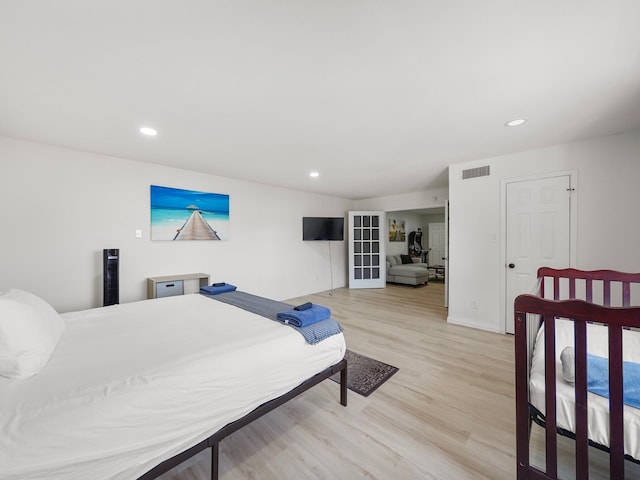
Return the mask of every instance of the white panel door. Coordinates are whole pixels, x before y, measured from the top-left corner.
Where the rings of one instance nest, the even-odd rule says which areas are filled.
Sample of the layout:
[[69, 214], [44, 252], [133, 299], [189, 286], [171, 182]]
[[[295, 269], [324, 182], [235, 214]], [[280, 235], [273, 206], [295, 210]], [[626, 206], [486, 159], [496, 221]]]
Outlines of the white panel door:
[[428, 226], [429, 234], [428, 232], [429, 240], [429, 250], [428, 261], [429, 265], [444, 265], [445, 253], [445, 223], [429, 223]]
[[533, 293], [537, 283], [537, 268], [544, 266], [558, 268], [570, 267], [570, 209], [571, 187], [569, 174], [555, 177], [506, 183], [506, 309], [506, 333], [514, 333], [514, 316], [513, 303], [516, 296], [525, 293]]
[[385, 219], [384, 212], [376, 211], [354, 211], [349, 213], [349, 288], [385, 288], [386, 282], [385, 237], [384, 231]]

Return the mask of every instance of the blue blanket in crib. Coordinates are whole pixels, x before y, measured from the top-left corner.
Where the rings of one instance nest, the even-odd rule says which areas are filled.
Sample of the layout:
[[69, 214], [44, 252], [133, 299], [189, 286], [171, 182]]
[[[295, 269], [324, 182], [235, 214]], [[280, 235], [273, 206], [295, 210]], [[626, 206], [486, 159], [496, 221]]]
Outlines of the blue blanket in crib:
[[310, 308], [306, 308], [302, 310], [288, 309], [277, 314], [277, 320], [287, 324], [293, 325], [297, 327], [303, 327], [327, 319], [331, 316], [331, 311], [326, 307], [319, 305], [312, 304]]
[[[607, 398], [609, 397], [609, 388], [608, 359], [587, 353], [587, 387], [588, 391]], [[636, 408], [640, 408], [640, 364], [632, 362], [623, 361], [623, 395], [624, 403]]]
[[[277, 321], [282, 324], [277, 318], [277, 314], [285, 310], [293, 308], [291, 305], [240, 291], [233, 291], [214, 295], [210, 295], [205, 292], [200, 292], [210, 298], [216, 300], [235, 306], [250, 312], [255, 313], [271, 320]], [[290, 324], [288, 325], [299, 332], [309, 344], [315, 344], [329, 337], [342, 332], [342, 328], [335, 319], [330, 317], [326, 319], [306, 326], [300, 327]]]

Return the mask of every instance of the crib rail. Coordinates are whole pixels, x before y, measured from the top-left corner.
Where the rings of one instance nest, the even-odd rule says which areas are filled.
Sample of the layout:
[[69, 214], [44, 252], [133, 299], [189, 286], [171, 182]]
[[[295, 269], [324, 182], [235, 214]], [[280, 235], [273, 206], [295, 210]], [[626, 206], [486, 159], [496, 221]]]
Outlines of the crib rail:
[[[589, 444], [587, 422], [587, 323], [595, 321], [606, 325], [609, 333], [609, 413], [610, 425], [609, 466], [611, 479], [624, 479], [624, 444], [622, 358], [622, 330], [628, 327], [640, 327], [640, 307], [629, 307], [637, 301], [632, 297], [633, 284], [640, 284], [640, 274], [634, 274], [604, 270], [586, 272], [573, 269], [559, 269], [539, 268], [540, 296], [522, 295], [515, 300], [516, 406], [517, 480], [536, 479], [558, 479], [556, 404], [556, 369], [555, 320], [557, 316], [574, 320], [575, 372], [575, 417], [576, 430], [574, 434], [576, 444], [575, 469], [577, 478], [588, 480], [589, 476]], [[530, 360], [528, 353], [527, 322], [531, 320], [532, 315], [541, 318], [545, 326], [545, 472], [530, 464], [529, 440], [531, 424], [529, 404], [529, 379], [527, 373]], [[600, 301], [602, 305], [595, 304], [593, 300]]]
[[[540, 282], [540, 297], [549, 299], [546, 279], [552, 279], [553, 287], [551, 291], [553, 300], [561, 300], [563, 279], [568, 283], [568, 295], [563, 299], [582, 299], [590, 303], [598, 303], [605, 306], [612, 306], [612, 286], [619, 285], [621, 289], [617, 306], [631, 306], [631, 285], [640, 283], [640, 273], [629, 273], [607, 270], [583, 271], [571, 268], [563, 269], [555, 269], [547, 267], [543, 267], [538, 270], [538, 278]], [[578, 284], [584, 284], [584, 295], [579, 295]], [[594, 290], [600, 293], [601, 301], [594, 300]], [[634, 303], [640, 304], [640, 300]]]

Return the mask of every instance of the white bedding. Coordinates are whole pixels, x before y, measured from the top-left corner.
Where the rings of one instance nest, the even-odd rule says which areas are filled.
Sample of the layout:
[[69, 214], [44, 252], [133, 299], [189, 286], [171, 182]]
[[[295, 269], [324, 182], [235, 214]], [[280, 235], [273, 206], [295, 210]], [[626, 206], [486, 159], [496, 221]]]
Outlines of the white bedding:
[[229, 305], [197, 295], [186, 295], [137, 302], [65, 314], [66, 329], [49, 363], [35, 377], [19, 380], [0, 377], [0, 480], [36, 478], [43, 480], [134, 479], [164, 460], [194, 445], [230, 422], [241, 417], [259, 405], [292, 389], [306, 379], [342, 359], [346, 349], [343, 334], [335, 335], [315, 345], [309, 345], [299, 333], [289, 327]]
[[[575, 407], [574, 386], [566, 382], [562, 377], [562, 367], [559, 356], [565, 347], [574, 345], [574, 335], [573, 322], [565, 319], [556, 319], [556, 361], [557, 391], [557, 426], [575, 433]], [[589, 392], [587, 401], [589, 413], [588, 418], [588, 430], [589, 438], [602, 445], [609, 446], [609, 399]], [[534, 407], [545, 415], [544, 380], [544, 325], [538, 332], [532, 359], [530, 382], [530, 400]], [[640, 460], [640, 410], [629, 406], [624, 405], [624, 435], [625, 453]], [[608, 357], [608, 337], [607, 328], [601, 325], [587, 324], [587, 348], [589, 353], [603, 357]], [[640, 363], [640, 332], [623, 330], [623, 360]]]

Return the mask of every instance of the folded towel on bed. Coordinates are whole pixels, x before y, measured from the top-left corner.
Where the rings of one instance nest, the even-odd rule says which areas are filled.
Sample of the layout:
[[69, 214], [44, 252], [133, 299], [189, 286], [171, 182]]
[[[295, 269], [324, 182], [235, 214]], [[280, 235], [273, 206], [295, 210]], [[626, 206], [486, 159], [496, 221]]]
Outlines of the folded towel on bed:
[[[588, 391], [607, 398], [609, 397], [609, 382], [608, 359], [587, 353], [587, 387]], [[636, 408], [640, 408], [640, 364], [633, 362], [623, 361], [623, 395], [624, 403]]]
[[301, 311], [307, 310], [311, 308], [314, 305], [310, 302], [306, 302], [306, 303], [294, 307], [294, 310]]
[[227, 292], [235, 291], [237, 287], [233, 285], [222, 282], [220, 283], [216, 283], [210, 286], [201, 287], [200, 290], [201, 293], [205, 293], [210, 295], [214, 295]]
[[286, 310], [277, 314], [277, 320], [287, 324], [290, 324], [299, 327], [303, 327], [329, 318], [331, 314], [330, 310], [326, 307], [318, 305], [313, 305], [309, 308], [304, 310], [298, 310], [294, 309]]
[[[280, 322], [277, 319], [277, 313], [289, 308], [293, 308], [291, 305], [281, 302], [250, 294], [240, 291], [234, 291], [216, 295], [209, 295], [203, 292], [207, 296], [212, 299], [235, 306], [242, 309], [262, 316], [271, 320]], [[303, 327], [298, 327], [291, 324], [287, 325], [296, 330], [305, 338], [306, 342], [313, 345], [331, 336], [341, 333], [342, 329], [338, 322], [331, 318], [326, 319]]]

